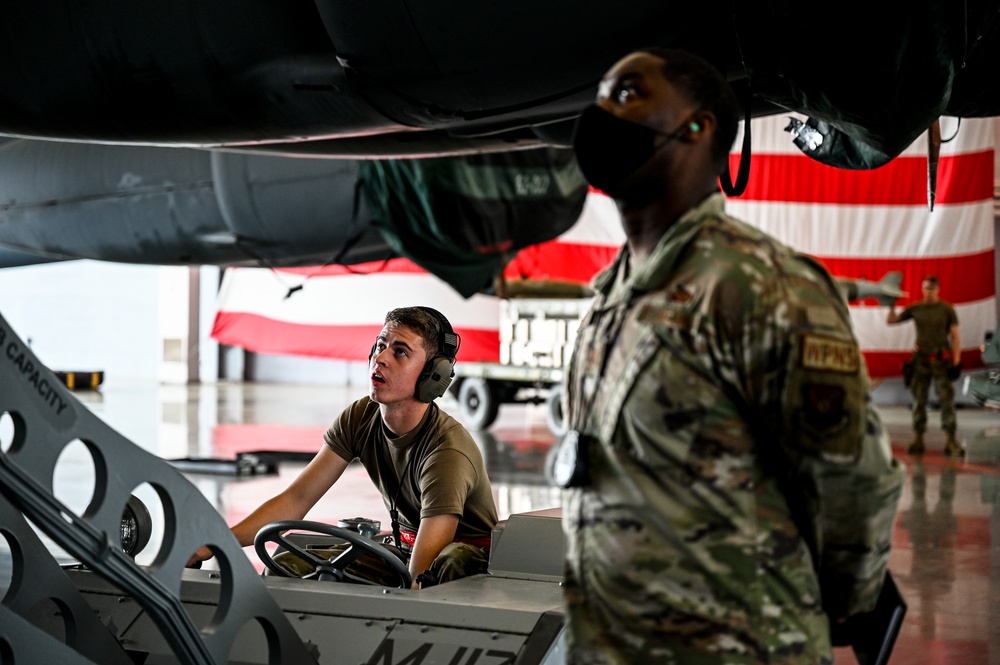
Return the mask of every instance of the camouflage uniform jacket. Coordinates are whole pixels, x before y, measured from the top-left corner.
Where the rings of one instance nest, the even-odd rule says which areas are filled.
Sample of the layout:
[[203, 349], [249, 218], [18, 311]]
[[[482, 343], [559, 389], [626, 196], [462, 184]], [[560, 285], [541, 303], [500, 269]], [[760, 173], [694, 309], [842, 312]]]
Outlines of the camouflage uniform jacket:
[[826, 611], [841, 616], [873, 607], [885, 571], [903, 476], [870, 399], [867, 371], [851, 329], [847, 308], [830, 276], [819, 266], [756, 229], [724, 215], [724, 197], [715, 193], [669, 228], [649, 259], [630, 271], [627, 247], [594, 283], [599, 294], [582, 324], [566, 384], [569, 426], [582, 433], [590, 483], [565, 492], [564, 525], [568, 539], [566, 592], [570, 663], [828, 663], [832, 660]]

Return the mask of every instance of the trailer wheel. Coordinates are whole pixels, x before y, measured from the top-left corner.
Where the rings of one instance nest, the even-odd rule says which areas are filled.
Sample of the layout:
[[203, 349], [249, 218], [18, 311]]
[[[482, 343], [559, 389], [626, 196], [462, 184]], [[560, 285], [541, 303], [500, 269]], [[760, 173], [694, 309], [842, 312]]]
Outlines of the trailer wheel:
[[567, 429], [562, 407], [562, 385], [556, 384], [551, 389], [547, 398], [545, 415], [548, 428], [556, 437], [560, 437], [565, 434]]
[[491, 384], [485, 379], [479, 378], [468, 378], [463, 381], [459, 391], [459, 402], [462, 413], [468, 425], [474, 429], [484, 429], [488, 427], [496, 420], [500, 404]]

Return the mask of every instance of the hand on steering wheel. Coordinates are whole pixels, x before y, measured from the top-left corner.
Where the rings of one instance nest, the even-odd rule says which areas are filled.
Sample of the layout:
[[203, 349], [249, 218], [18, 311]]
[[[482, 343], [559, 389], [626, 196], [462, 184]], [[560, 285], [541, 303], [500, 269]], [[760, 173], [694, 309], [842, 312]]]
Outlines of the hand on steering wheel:
[[[368, 553], [378, 557], [385, 561], [399, 578], [398, 588], [411, 588], [412, 578], [406, 565], [389, 550], [360, 533], [318, 522], [295, 520], [284, 520], [265, 525], [255, 536], [254, 547], [257, 554], [268, 569], [281, 576], [296, 577], [277, 563], [264, 546], [270, 542], [278, 544], [314, 567], [316, 571], [303, 578], [341, 581], [348, 580], [362, 584], [380, 585], [375, 582], [348, 573], [345, 569], [363, 554]], [[284, 532], [290, 530], [305, 531], [340, 538], [351, 544], [342, 554], [329, 561], [285, 538]]]

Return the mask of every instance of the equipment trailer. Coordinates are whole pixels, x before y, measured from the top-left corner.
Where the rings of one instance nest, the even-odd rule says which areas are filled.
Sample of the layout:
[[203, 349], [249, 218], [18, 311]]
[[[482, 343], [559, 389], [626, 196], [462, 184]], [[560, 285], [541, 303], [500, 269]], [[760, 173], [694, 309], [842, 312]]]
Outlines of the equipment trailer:
[[500, 322], [500, 361], [496, 363], [486, 362], [460, 362], [455, 366], [456, 377], [451, 389], [457, 398], [466, 424], [474, 429], [485, 429], [492, 425], [502, 404], [517, 403], [546, 403], [546, 421], [551, 431], [558, 436], [564, 431], [561, 403], [561, 385], [565, 367], [568, 363], [580, 321], [592, 302], [592, 298], [554, 298], [532, 297], [501, 299]]

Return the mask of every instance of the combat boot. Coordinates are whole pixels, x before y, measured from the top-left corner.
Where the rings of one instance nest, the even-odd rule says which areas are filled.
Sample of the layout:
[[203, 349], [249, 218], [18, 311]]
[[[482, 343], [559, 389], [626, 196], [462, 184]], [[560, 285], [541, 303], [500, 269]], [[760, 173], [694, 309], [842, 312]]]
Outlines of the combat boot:
[[947, 457], [964, 457], [966, 452], [964, 448], [956, 439], [954, 433], [948, 432], [946, 435], [946, 444], [944, 450], [944, 455]]
[[924, 436], [923, 432], [916, 432], [914, 440], [907, 449], [907, 453], [911, 455], [921, 455], [925, 453]]

